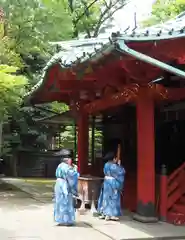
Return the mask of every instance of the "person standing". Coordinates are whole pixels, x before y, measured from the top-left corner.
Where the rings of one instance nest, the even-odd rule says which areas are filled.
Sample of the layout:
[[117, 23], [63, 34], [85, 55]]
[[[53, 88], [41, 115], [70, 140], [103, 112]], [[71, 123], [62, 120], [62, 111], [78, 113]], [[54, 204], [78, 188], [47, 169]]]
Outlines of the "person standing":
[[104, 164], [104, 175], [105, 175], [103, 184], [100, 195], [98, 201], [98, 211], [100, 215], [100, 219], [111, 220], [119, 220], [119, 218], [122, 214], [121, 213], [121, 192], [123, 188], [124, 179], [125, 173], [125, 169], [121, 166], [120, 161], [121, 160], [118, 160], [113, 152], [109, 152], [104, 158], [104, 160], [108, 162]]
[[79, 174], [78, 174], [77, 170], [74, 169], [72, 165], [72, 160], [69, 156], [68, 151], [67, 149], [65, 153], [64, 154], [64, 149], [62, 153], [63, 157], [62, 156], [62, 161], [58, 166], [56, 170], [56, 178], [57, 178], [54, 189], [55, 194], [54, 201], [54, 219], [58, 224], [60, 226], [73, 226], [75, 223], [75, 215], [74, 200], [74, 196], [77, 196], [77, 192], [78, 178]]

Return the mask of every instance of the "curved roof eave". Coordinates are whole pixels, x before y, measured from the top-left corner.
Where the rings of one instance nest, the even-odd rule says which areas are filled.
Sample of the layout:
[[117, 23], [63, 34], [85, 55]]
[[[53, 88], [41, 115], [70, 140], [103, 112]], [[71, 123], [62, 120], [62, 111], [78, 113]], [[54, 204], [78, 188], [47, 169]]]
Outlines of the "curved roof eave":
[[[66, 52], [62, 51], [54, 55], [51, 59], [47, 64], [43, 70], [43, 73], [40, 80], [39, 81], [31, 90], [30, 92], [29, 92], [24, 96], [25, 98], [33, 94], [38, 91], [39, 91], [39, 89], [43, 87], [46, 80], [47, 73], [48, 73], [50, 68], [56, 64], [60, 64], [60, 65], [62, 69], [66, 69], [70, 68], [74, 65], [84, 63], [89, 60], [90, 57], [92, 61], [96, 59], [97, 60], [104, 56], [102, 55], [105, 54], [110, 53], [113, 49], [114, 51], [114, 45], [110, 44], [105, 44], [104, 46], [102, 43], [100, 48], [94, 47], [91, 46], [91, 53], [90, 51], [86, 52], [83, 51], [83, 49], [77, 48], [80, 50], [78, 55], [75, 55], [75, 58], [73, 62], [70, 58], [70, 61], [66, 61], [68, 60], [63, 58], [66, 56], [64, 55], [65, 53]], [[72, 48], [71, 51], [67, 51], [67, 53], [70, 57], [71, 56], [74, 50], [74, 48]], [[110, 41], [107, 38], [108, 42]]]
[[168, 21], [163, 24], [159, 24], [146, 28], [140, 28], [129, 31], [129, 28], [122, 33], [117, 33], [111, 37], [107, 35], [104, 37], [98, 38], [74, 40], [56, 43], [62, 46], [63, 51], [60, 52], [54, 55], [43, 70], [43, 73], [40, 80], [25, 97], [28, 97], [36, 92], [44, 85], [45, 79], [49, 70], [52, 66], [56, 64], [60, 64], [61, 68], [66, 69], [71, 68], [72, 66], [84, 63], [89, 60], [93, 61], [93, 59], [99, 60], [105, 54], [114, 50], [115, 48], [115, 43], [119, 43], [120, 41], [129, 42], [137, 42], [156, 41], [180, 38], [185, 38], [185, 17], [183, 14], [182, 17], [177, 17], [173, 20]]

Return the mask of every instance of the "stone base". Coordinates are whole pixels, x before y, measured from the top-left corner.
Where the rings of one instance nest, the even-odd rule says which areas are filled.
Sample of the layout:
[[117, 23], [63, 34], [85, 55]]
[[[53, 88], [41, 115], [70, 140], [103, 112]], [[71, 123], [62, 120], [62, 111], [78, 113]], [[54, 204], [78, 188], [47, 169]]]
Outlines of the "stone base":
[[166, 222], [166, 220], [167, 222], [166, 217], [162, 217], [161, 215], [160, 220], [161, 221]]
[[133, 217], [133, 219], [142, 223], [154, 223], [158, 222], [158, 218], [156, 217], [148, 217], [142, 216], [138, 214], [134, 214]]
[[97, 212], [93, 212], [92, 215], [94, 217], [99, 217], [101, 215]]

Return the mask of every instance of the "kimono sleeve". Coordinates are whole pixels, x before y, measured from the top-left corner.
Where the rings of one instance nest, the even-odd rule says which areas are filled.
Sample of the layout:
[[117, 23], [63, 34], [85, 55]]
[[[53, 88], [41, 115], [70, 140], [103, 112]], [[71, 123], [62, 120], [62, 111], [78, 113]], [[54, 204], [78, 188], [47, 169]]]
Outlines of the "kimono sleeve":
[[56, 170], [55, 174], [56, 178], [61, 178], [62, 174], [61, 168], [61, 164], [59, 164]]
[[78, 181], [79, 173], [73, 169], [72, 168], [68, 170], [67, 176], [67, 180], [72, 193], [72, 194], [77, 195], [78, 187]]
[[117, 166], [117, 177], [121, 184], [123, 185], [125, 177], [125, 169], [121, 166]]

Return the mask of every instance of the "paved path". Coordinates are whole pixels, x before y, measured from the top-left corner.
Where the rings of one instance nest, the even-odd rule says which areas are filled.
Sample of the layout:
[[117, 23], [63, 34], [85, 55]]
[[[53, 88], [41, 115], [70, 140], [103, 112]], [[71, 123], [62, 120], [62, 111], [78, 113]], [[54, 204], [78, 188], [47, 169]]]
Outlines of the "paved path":
[[[57, 240], [66, 238], [70, 240], [93, 240], [97, 239], [102, 240], [111, 240], [134, 239], [177, 239], [177, 235], [181, 239], [185, 239], [185, 227], [176, 227], [172, 225], [163, 223], [153, 224], [141, 224], [132, 220], [129, 215], [124, 217], [121, 222], [106, 222], [93, 217], [88, 213], [81, 215], [77, 214], [77, 226], [68, 228], [66, 227], [57, 227], [53, 220], [53, 205], [50, 197], [50, 202], [44, 202], [30, 198], [30, 193], [25, 192], [27, 185], [27, 191], [30, 189], [28, 184], [22, 183], [24, 186], [24, 192], [16, 191], [0, 191], [0, 240]], [[11, 180], [13, 185], [14, 183], [18, 188], [18, 181]], [[34, 192], [38, 192], [38, 189], [33, 191], [33, 188], [38, 188], [32, 186], [31, 191]]]
[[97, 231], [93, 230], [93, 228], [86, 224], [80, 219], [78, 219], [77, 226], [72, 228], [62, 227], [57, 227], [53, 220], [52, 212], [52, 204], [42, 204], [35, 200], [29, 198], [27, 194], [13, 191], [15, 192], [1, 192], [0, 197], [0, 240], [57, 240], [62, 238], [66, 238], [72, 240], [81, 240], [85, 239], [90, 240], [98, 239], [103, 240], [110, 240], [110, 239]]
[[34, 178], [30, 179], [11, 178], [1, 178], [1, 181], [5, 182], [17, 188], [17, 189], [29, 194], [31, 197], [41, 202], [46, 203], [50, 202], [52, 201], [54, 185], [55, 181], [53, 180], [35, 179]]

